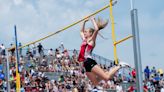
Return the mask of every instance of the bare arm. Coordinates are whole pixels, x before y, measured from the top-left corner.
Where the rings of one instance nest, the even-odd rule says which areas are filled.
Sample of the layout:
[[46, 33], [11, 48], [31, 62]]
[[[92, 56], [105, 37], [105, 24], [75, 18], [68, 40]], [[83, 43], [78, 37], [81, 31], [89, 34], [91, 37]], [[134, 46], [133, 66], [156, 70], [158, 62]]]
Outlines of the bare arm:
[[93, 34], [90, 39], [91, 40], [95, 42], [96, 40], [99, 29], [95, 20], [95, 18], [92, 18], [91, 20], [94, 26], [94, 30]]
[[86, 39], [85, 38], [84, 35], [85, 27], [85, 23], [89, 20], [88, 19], [84, 20], [84, 21], [82, 25], [82, 27], [80, 33], [82, 40]]

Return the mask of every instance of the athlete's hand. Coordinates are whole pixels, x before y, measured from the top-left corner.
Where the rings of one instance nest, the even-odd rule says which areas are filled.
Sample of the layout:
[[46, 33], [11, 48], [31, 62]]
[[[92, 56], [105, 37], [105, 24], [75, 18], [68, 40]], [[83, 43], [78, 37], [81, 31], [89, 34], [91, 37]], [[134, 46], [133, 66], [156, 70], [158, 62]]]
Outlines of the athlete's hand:
[[85, 22], [89, 21], [89, 18], [87, 18], [83, 21]]
[[90, 17], [91, 22], [92, 21], [95, 20], [95, 17]]

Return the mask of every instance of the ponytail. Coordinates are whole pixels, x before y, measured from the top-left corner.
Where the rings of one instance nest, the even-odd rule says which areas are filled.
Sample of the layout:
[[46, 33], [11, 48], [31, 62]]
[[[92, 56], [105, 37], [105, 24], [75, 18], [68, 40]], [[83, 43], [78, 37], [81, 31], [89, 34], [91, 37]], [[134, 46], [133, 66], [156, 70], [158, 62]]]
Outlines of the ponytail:
[[104, 20], [106, 21], [102, 20], [99, 16], [98, 19], [96, 21], [97, 25], [99, 29], [100, 30], [106, 27], [108, 23], [108, 20]]
[[[100, 30], [106, 27], [108, 23], [108, 20], [104, 20], [106, 21], [102, 20], [99, 16], [98, 19], [96, 21], [99, 31]], [[104, 39], [107, 40], [109, 38], [105, 38], [102, 34], [98, 33], [99, 36]]]

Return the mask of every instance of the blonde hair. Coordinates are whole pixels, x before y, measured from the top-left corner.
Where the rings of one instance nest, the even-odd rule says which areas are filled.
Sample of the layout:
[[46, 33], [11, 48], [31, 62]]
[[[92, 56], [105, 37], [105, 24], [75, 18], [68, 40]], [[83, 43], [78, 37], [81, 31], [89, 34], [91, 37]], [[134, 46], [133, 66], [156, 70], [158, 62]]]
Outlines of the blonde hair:
[[106, 27], [108, 23], [108, 20], [102, 20], [99, 16], [98, 19], [96, 21], [97, 25], [99, 29], [100, 30]]
[[92, 28], [88, 28], [89, 32], [93, 33], [94, 31], [94, 29]]
[[[108, 23], [108, 20], [102, 20], [99, 16], [97, 20], [95, 20], [98, 27], [98, 30], [100, 30], [106, 27]], [[96, 30], [93, 28], [88, 28], [88, 31], [92, 33]], [[98, 33], [98, 35], [102, 38], [107, 40], [109, 38], [105, 38], [102, 34]]]

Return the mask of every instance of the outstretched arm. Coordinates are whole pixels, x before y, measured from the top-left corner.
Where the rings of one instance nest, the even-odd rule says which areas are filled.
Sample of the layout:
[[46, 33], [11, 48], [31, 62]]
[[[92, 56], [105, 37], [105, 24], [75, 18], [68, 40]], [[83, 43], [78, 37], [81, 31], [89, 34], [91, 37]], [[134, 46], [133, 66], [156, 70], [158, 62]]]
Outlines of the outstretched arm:
[[85, 27], [85, 23], [89, 20], [88, 19], [84, 20], [84, 21], [82, 25], [82, 27], [80, 33], [82, 40], [86, 39], [85, 38], [84, 35]]
[[94, 31], [92, 37], [91, 36], [90, 40], [93, 40], [95, 43], [97, 35], [99, 30], [98, 26], [95, 20], [95, 18], [91, 18], [91, 20], [94, 26]]

